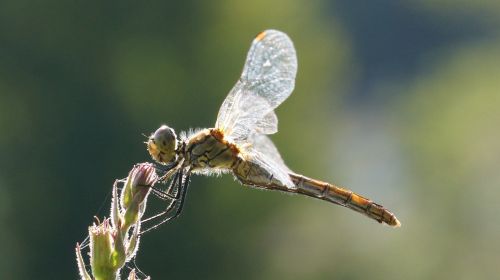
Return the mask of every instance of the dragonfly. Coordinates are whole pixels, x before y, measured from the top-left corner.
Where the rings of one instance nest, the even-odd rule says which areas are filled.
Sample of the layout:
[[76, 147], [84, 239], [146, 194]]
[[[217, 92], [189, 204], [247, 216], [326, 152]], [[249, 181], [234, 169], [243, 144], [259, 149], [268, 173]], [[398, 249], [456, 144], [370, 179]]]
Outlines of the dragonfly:
[[282, 102], [290, 96], [294, 88], [297, 69], [297, 60], [295, 48], [291, 40], [285, 33], [275, 30], [265, 30], [257, 35], [251, 44], [241, 76], [227, 96], [220, 107], [214, 128], [203, 129], [189, 133], [182, 132], [179, 138], [171, 127], [163, 125], [150, 135], [146, 144], [150, 155], [165, 171], [164, 178], [172, 178], [169, 188], [165, 192], [156, 190], [156, 194], [172, 200], [168, 208], [163, 212], [151, 218], [166, 214], [176, 209], [175, 213], [150, 229], [179, 216], [184, 203], [191, 174], [209, 175], [213, 174], [230, 173], [243, 185], [256, 188], [304, 195], [342, 206], [360, 213], [378, 222], [394, 227], [401, 225], [395, 215], [381, 205], [350, 190], [325, 182], [307, 177], [294, 172], [287, 167], [276, 147], [268, 136], [278, 131], [278, 119], [274, 111]]

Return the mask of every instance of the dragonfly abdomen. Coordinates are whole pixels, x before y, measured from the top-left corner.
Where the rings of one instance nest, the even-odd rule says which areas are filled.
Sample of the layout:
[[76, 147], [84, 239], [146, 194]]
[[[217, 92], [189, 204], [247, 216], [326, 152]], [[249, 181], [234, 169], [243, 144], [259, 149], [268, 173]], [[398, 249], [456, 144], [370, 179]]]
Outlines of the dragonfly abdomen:
[[394, 214], [382, 206], [349, 190], [324, 182], [296, 174], [289, 174], [297, 189], [297, 193], [299, 193], [331, 202], [348, 208], [365, 215], [381, 223], [385, 223], [394, 227], [399, 227], [400, 223]]

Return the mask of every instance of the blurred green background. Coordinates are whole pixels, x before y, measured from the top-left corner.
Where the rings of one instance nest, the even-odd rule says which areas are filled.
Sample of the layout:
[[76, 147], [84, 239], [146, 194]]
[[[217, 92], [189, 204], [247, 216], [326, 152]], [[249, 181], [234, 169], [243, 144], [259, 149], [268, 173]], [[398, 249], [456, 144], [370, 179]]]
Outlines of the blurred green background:
[[280, 132], [272, 137], [290, 168], [300, 173], [349, 187], [395, 211], [403, 225], [399, 230], [380, 225], [356, 213], [318, 200], [244, 188], [227, 175], [220, 178], [194, 177], [182, 217], [142, 237], [137, 266], [156, 279], [498, 279], [500, 271], [500, 1], [396, 1], [313, 1], [309, 0], [247, 1], [65, 1], [3, 0], [0, 6], [0, 279], [78, 279], [73, 246], [83, 239], [94, 216], [108, 216], [109, 194], [114, 178], [124, 178], [134, 163], [150, 161], [141, 133], [149, 134], [164, 122], [178, 130], [213, 126], [219, 106], [239, 75], [248, 49], [255, 34], [270, 27], [287, 32], [295, 44], [300, 62], [295, 92], [277, 111], [280, 121]]

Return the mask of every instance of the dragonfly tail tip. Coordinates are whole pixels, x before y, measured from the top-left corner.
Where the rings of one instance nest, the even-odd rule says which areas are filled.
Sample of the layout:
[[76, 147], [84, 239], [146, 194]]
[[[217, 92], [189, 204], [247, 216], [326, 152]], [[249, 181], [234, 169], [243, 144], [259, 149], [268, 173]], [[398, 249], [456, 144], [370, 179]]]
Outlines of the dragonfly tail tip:
[[393, 224], [391, 224], [392, 227], [397, 228], [401, 227], [401, 224], [399, 220], [397, 219], [396, 218]]

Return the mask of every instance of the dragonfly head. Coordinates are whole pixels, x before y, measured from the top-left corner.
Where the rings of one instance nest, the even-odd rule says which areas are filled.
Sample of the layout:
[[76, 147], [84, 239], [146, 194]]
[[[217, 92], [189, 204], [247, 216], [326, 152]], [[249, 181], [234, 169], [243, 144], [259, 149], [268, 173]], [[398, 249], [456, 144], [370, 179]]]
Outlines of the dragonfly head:
[[177, 138], [175, 131], [171, 128], [165, 125], [163, 125], [155, 131], [149, 138], [147, 142], [146, 141], [148, 151], [154, 160], [158, 162], [163, 164], [167, 164], [172, 162], [176, 160]]

